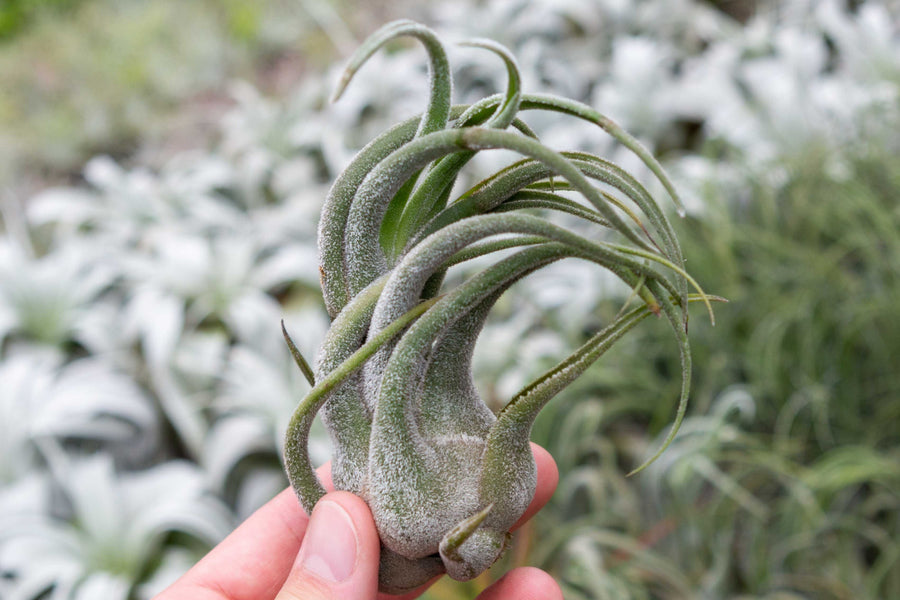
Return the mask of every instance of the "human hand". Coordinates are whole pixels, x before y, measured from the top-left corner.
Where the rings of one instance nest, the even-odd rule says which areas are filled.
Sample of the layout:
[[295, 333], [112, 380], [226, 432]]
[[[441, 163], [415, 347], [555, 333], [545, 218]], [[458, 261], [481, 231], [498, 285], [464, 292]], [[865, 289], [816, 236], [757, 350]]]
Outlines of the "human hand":
[[[400, 597], [377, 593], [380, 544], [371, 513], [363, 500], [347, 492], [332, 490], [329, 464], [318, 471], [329, 493], [320, 500], [309, 518], [300, 506], [292, 490], [285, 490], [257, 511], [173, 585], [154, 600], [411, 600], [420, 596], [432, 582]], [[562, 600], [562, 594], [557, 584], [549, 575], [536, 568], [522, 567], [511, 571], [479, 595], [479, 600]], [[536, 493], [527, 510], [513, 528], [520, 526], [546, 504], [556, 487], [558, 472], [554, 461], [547, 451], [532, 444], [538, 471]]]

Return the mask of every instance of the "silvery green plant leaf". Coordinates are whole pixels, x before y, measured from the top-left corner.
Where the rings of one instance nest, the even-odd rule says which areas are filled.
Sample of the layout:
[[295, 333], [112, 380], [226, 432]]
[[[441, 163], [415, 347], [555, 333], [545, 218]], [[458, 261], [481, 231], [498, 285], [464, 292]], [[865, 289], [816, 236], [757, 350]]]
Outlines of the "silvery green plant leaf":
[[[474, 578], [494, 563], [508, 545], [510, 529], [530, 503], [537, 482], [528, 439], [535, 417], [551, 398], [577, 378], [615, 342], [651, 314], [665, 318], [675, 335], [682, 359], [681, 398], [673, 429], [644, 468], [671, 442], [685, 413], [691, 368], [687, 329], [689, 301], [703, 301], [711, 313], [710, 300], [685, 270], [680, 247], [663, 209], [638, 180], [616, 164], [585, 152], [560, 153], [539, 141], [523, 119], [529, 112], [552, 113], [604, 132], [631, 151], [657, 178], [680, 212], [681, 200], [659, 163], [638, 141], [605, 115], [579, 102], [549, 95], [524, 94], [515, 58], [494, 42], [477, 41], [467, 44], [491, 52], [506, 65], [506, 91], [468, 105], [452, 105], [447, 55], [434, 31], [406, 20], [390, 23], [371, 36], [352, 57], [337, 92], [352, 88], [351, 78], [383, 44], [398, 37], [414, 37], [425, 46], [429, 57], [429, 95], [424, 112], [389, 129], [360, 151], [335, 182], [325, 202], [319, 226], [320, 272], [325, 304], [333, 320], [311, 375], [288, 330], [284, 334], [295, 360], [314, 385], [293, 413], [285, 441], [285, 469], [302, 505], [308, 513], [325, 491], [313, 470], [308, 443], [313, 419], [320, 410], [334, 446], [332, 476], [335, 487], [360, 495], [371, 507], [382, 542], [381, 590], [393, 593], [408, 591], [444, 571], [460, 581]], [[478, 395], [472, 380], [473, 348], [490, 309], [510, 286], [540, 269], [566, 258], [579, 259], [615, 277], [631, 290], [637, 307], [628, 306], [579, 348], [520, 390], [495, 414]], [[456, 196], [454, 185], [464, 164], [494, 148], [523, 157]], [[484, 267], [451, 284], [444, 275], [454, 264], [491, 257]], [[577, 218], [584, 226], [568, 227], [546, 217], [549, 210]]]
[[85, 459], [71, 460], [53, 443], [41, 445], [51, 469], [59, 502], [53, 511], [39, 510], [40, 502], [20, 507], [7, 519], [0, 520], [0, 561], [4, 574], [11, 579], [13, 598], [42, 598], [49, 592], [54, 597], [90, 597], [91, 592], [108, 594], [112, 598], [127, 598], [131, 590], [157, 568], [170, 543], [170, 534], [186, 535], [204, 545], [212, 545], [224, 537], [234, 524], [225, 506], [206, 492], [203, 473], [195, 465], [174, 461], [139, 472], [117, 473], [109, 456], [101, 454]]
[[12, 481], [37, 468], [40, 463], [35, 456], [35, 442], [43, 438], [52, 438], [64, 442], [73, 454], [86, 453], [101, 449], [114, 453], [120, 466], [139, 466], [147, 464], [156, 451], [161, 437], [161, 423], [151, 399], [129, 376], [96, 357], [83, 358], [63, 365], [61, 358], [44, 353], [16, 354], [0, 362], [0, 419], [2, 423], [0, 471], [0, 481]]
[[42, 256], [35, 256], [32, 248], [23, 248], [9, 239], [1, 239], [0, 244], [0, 344], [10, 336], [21, 339], [25, 343], [60, 347], [67, 342], [78, 341], [78, 322], [89, 310], [90, 305], [112, 284], [118, 273], [114, 266], [98, 259], [102, 252], [85, 244], [73, 243], [66, 245], [64, 249], [54, 249]]
[[203, 467], [213, 490], [231, 506], [237, 518], [244, 519], [283, 489], [286, 483], [285, 476], [278, 459], [280, 442], [275, 443], [271, 425], [262, 419], [237, 413], [216, 419], [205, 440]]

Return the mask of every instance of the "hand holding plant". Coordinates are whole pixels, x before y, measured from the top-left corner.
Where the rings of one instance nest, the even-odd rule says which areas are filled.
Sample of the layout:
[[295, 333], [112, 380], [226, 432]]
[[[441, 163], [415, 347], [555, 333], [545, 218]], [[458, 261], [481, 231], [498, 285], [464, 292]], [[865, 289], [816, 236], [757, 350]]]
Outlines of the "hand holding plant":
[[[314, 387], [294, 412], [285, 443], [285, 467], [300, 502], [309, 514], [326, 491], [310, 464], [307, 445], [311, 423], [320, 408], [334, 445], [333, 479], [335, 488], [359, 495], [371, 508], [382, 544], [380, 586], [386, 592], [404, 594], [444, 572], [461, 581], [474, 578], [493, 564], [508, 545], [510, 531], [533, 500], [538, 479], [528, 439], [533, 420], [544, 405], [594, 363], [612, 344], [650, 314], [663, 315], [675, 333], [681, 353], [683, 382], [677, 419], [663, 448], [672, 440], [685, 411], [690, 375], [690, 354], [687, 337], [687, 305], [692, 298], [710, 302], [683, 268], [681, 249], [664, 212], [639, 181], [616, 165], [586, 152], [559, 153], [542, 144], [518, 115], [525, 110], [553, 111], [597, 125], [637, 154], [678, 203], [677, 195], [659, 164], [637, 141], [603, 115], [578, 102], [550, 96], [521, 94], [517, 63], [505, 48], [487, 40], [467, 43], [496, 53], [507, 65], [507, 91], [470, 105], [451, 106], [451, 74], [444, 48], [431, 30], [410, 21], [397, 21], [376, 32], [352, 58], [337, 95], [360, 66], [384, 43], [402, 35], [421, 40], [430, 56], [431, 97], [425, 114], [395, 126], [365, 147], [335, 182], [323, 208], [319, 229], [320, 270], [326, 307], [333, 319], [313, 373], [285, 331], [290, 350]], [[514, 282], [562, 258], [580, 258], [607, 269], [630, 287], [641, 302], [637, 308], [624, 307], [619, 316], [568, 357], [524, 388], [496, 416], [479, 397], [471, 377], [472, 349], [491, 307]], [[525, 156], [453, 199], [454, 185], [462, 169], [478, 152], [501, 148]], [[499, 252], [503, 258], [448, 290], [441, 289], [449, 267]], [[555, 212], [577, 218], [578, 227], [563, 227], [545, 216]], [[581, 232], [592, 227], [597, 231], [589, 237]], [[699, 295], [687, 293], [692, 284]]]
[[[349, 600], [370, 600], [386, 596], [378, 593], [379, 540], [372, 516], [364, 502], [345, 492], [333, 492], [328, 464], [318, 471], [329, 492], [310, 518], [298, 505], [292, 492], [287, 490], [262, 507], [174, 585], [155, 600], [263, 600], [291, 598]], [[548, 575], [536, 569], [522, 568], [514, 570], [479, 596], [479, 600], [518, 600], [528, 598], [554, 599], [562, 597], [558, 587]], [[522, 519], [522, 523], [536, 513], [551, 496], [556, 486], [557, 474], [555, 464], [547, 452], [535, 445], [534, 452], [538, 470], [538, 483], [535, 497]], [[416, 599], [426, 589], [427, 584], [403, 596], [400, 600]]]

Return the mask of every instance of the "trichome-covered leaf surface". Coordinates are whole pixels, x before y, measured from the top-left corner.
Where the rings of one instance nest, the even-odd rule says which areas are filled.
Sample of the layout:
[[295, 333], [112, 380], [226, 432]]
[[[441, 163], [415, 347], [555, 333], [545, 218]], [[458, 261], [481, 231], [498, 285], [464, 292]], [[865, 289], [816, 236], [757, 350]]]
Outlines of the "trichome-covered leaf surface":
[[[558, 152], [542, 144], [524, 121], [527, 111], [549, 111], [603, 130], [636, 154], [657, 177], [680, 211], [680, 201], [659, 163], [631, 136], [602, 114], [579, 102], [551, 96], [523, 94], [515, 60], [505, 48], [485, 39], [467, 43], [498, 55], [508, 71], [507, 90], [470, 105], [451, 105], [451, 73], [445, 48], [432, 30], [406, 19], [385, 25], [354, 54], [338, 89], [338, 96], [364, 62], [384, 44], [400, 36], [421, 41], [429, 56], [430, 98], [424, 114], [394, 126], [365, 146], [335, 182], [325, 202], [319, 227], [320, 274], [325, 303], [333, 322], [312, 370], [285, 333], [295, 360], [315, 385], [292, 416], [285, 444], [285, 468], [301, 503], [308, 513], [325, 491], [310, 462], [308, 439], [312, 421], [320, 410], [334, 446], [332, 473], [335, 488], [359, 494], [371, 507], [382, 542], [380, 589], [393, 593], [405, 592], [444, 572], [461, 581], [476, 577], [494, 563], [508, 544], [510, 529], [532, 501], [537, 477], [529, 442], [531, 424], [543, 406], [598, 359], [618, 339], [650, 314], [668, 320], [681, 351], [683, 386], [674, 428], [652, 461], [675, 434], [685, 410], [690, 377], [690, 354], [687, 336], [687, 304], [694, 299], [710, 302], [684, 269], [681, 250], [664, 210], [634, 176], [603, 158], [584, 152]], [[491, 307], [512, 284], [531, 273], [566, 257], [588, 261], [610, 271], [632, 289], [637, 308], [627, 308], [585, 343], [515, 395], [497, 415], [478, 396], [472, 377], [473, 348]], [[455, 197], [453, 193], [459, 173], [477, 153], [496, 149], [515, 152], [522, 158]], [[491, 255], [499, 257], [450, 288], [443, 277], [450, 266]]]

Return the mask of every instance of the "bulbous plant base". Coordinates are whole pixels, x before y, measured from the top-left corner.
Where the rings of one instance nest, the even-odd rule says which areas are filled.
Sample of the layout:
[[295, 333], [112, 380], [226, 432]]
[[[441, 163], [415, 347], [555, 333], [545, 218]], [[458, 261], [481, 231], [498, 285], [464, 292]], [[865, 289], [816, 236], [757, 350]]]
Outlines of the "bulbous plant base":
[[379, 570], [379, 591], [397, 595], [408, 592], [423, 585], [435, 577], [446, 572], [441, 557], [437, 554], [417, 559], [408, 559], [382, 546]]
[[[521, 94], [517, 63], [505, 48], [484, 39], [467, 44], [498, 54], [508, 69], [507, 91], [471, 105], [451, 106], [451, 73], [444, 48], [432, 31], [411, 21], [397, 21], [376, 32], [351, 59], [337, 95], [360, 66], [387, 41], [403, 35], [419, 39], [429, 54], [431, 94], [425, 113], [397, 125], [368, 144], [335, 181], [323, 207], [318, 240], [324, 302], [333, 320], [312, 371], [285, 331], [285, 338], [297, 363], [313, 387], [294, 412], [285, 439], [285, 470], [306, 512], [326, 493], [310, 462], [307, 436], [319, 409], [334, 444], [334, 485], [359, 495], [370, 505], [382, 542], [380, 588], [396, 594], [415, 589], [441, 573], [467, 581], [490, 567], [509, 544], [509, 529], [525, 511], [535, 491], [536, 471], [528, 440], [534, 419], [543, 406], [595, 362], [608, 348], [650, 314], [665, 316], [679, 343], [683, 381], [677, 417], [663, 448], [672, 440], [685, 411], [690, 376], [690, 351], [687, 338], [687, 305], [692, 300], [710, 301], [683, 267], [681, 249], [665, 213], [640, 182], [617, 165], [585, 152], [559, 153], [543, 145], [518, 115], [523, 110], [553, 111], [600, 127], [643, 160], [680, 207], [673, 186], [656, 160], [638, 142], [609, 119], [584, 104], [554, 96]], [[587, 260], [612, 273], [632, 289], [638, 308], [625, 307], [605, 328], [519, 392], [495, 416], [479, 396], [472, 379], [472, 351], [491, 307], [513, 283], [564, 257]], [[454, 184], [461, 170], [478, 152], [500, 148], [524, 156], [453, 200]], [[446, 290], [443, 277], [449, 266], [506, 251], [493, 263]], [[547, 212], [563, 213], [570, 221], [545, 219]], [[585, 226], [601, 230], [586, 237]]]
[[[490, 511], [486, 509], [464, 521], [445, 535], [441, 542], [439, 552], [416, 559], [410, 559], [382, 545], [379, 572], [379, 590], [391, 594], [401, 594], [420, 587], [437, 575], [445, 573], [455, 580], [466, 581], [473, 579], [489, 568], [503, 555], [512, 537], [508, 532], [501, 532], [478, 528]], [[457, 538], [463, 538], [463, 542], [459, 543]]]

